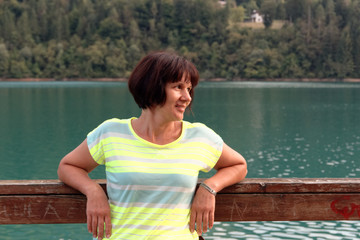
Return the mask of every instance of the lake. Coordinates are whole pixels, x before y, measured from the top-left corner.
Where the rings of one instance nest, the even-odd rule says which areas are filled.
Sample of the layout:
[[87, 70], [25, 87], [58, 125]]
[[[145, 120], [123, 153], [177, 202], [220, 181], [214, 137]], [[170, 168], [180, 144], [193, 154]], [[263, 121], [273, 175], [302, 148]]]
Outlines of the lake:
[[[226, 143], [241, 153], [248, 162], [248, 178], [360, 178], [359, 158], [360, 154], [360, 84], [346, 83], [313, 83], [229, 82], [202, 82], [196, 89], [193, 105], [193, 112], [186, 115], [185, 120], [205, 123], [219, 134]], [[39, 82], [35, 83], [15, 82], [0, 82], [0, 179], [57, 179], [57, 167], [61, 158], [83, 141], [89, 131], [108, 118], [127, 118], [131, 116], [139, 116], [140, 111], [128, 92], [126, 83], [110, 82]], [[238, 239], [360, 239], [360, 223], [355, 221], [339, 221], [313, 222], [256, 222], [216, 223], [213, 229], [205, 235], [205, 239], [227, 240]], [[64, 240], [91, 239], [84, 224], [63, 224], [59, 225], [0, 225], [0, 239], [8, 240], [13, 239]], [[92, 178], [105, 178], [103, 166], [91, 173]], [[212, 173], [208, 174], [201, 173], [199, 177], [209, 177]]]

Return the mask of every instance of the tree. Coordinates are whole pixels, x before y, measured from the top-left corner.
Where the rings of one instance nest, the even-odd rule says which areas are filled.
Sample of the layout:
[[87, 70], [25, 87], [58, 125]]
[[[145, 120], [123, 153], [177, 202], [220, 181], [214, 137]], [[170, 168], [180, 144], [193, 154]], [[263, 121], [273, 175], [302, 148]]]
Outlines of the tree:
[[340, 30], [338, 26], [338, 19], [335, 13], [334, 3], [333, 0], [326, 0], [325, 3], [326, 25], [324, 29], [324, 36], [323, 43], [324, 53], [326, 53], [329, 57], [331, 59], [335, 61], [336, 51], [337, 51], [338, 43], [340, 35]]
[[353, 1], [351, 5], [348, 7], [350, 8], [349, 15], [349, 21], [350, 19], [349, 26], [349, 31], [351, 36], [353, 49], [352, 54], [353, 58], [354, 68], [353, 76], [359, 76], [360, 74], [360, 18], [359, 20], [360, 12], [360, 2], [356, 1]]
[[233, 24], [243, 22], [245, 15], [245, 9], [241, 6], [233, 8], [230, 9], [230, 14], [229, 18], [230, 24]]
[[104, 77], [104, 73], [106, 70], [106, 57], [108, 54], [108, 49], [105, 41], [99, 40], [97, 40], [94, 44], [90, 45], [85, 51], [85, 59], [87, 60], [87, 64], [85, 69], [87, 73], [85, 73], [87, 77]]
[[4, 39], [6, 43], [9, 43], [9, 48], [12, 49], [13, 47], [16, 48], [16, 44], [18, 32], [16, 30], [15, 22], [15, 18], [14, 14], [5, 6], [1, 9], [0, 19], [1, 33], [2, 38]]
[[276, 15], [276, 9], [277, 3], [276, 5], [276, 0], [268, 0], [264, 2], [263, 3], [261, 6], [260, 11], [264, 16], [264, 24], [266, 28], [269, 28], [272, 24], [273, 20]]
[[126, 58], [129, 66], [128, 71], [126, 75], [128, 76], [130, 75], [130, 71], [134, 68], [136, 64], [141, 58], [142, 55], [143, 57], [143, 53], [142, 50], [135, 44], [131, 44], [129, 48], [128, 47], [126, 53]]
[[308, 0], [307, 1], [303, 0], [287, 0], [285, 4], [285, 8], [288, 15], [288, 18], [291, 22], [295, 22], [298, 18], [300, 18], [306, 14], [306, 3]]
[[263, 22], [265, 27], [266, 28], [270, 28], [270, 27], [272, 24], [273, 20], [271, 15], [269, 14], [264, 14]]
[[[315, 77], [360, 77], [360, 2], [352, 0], [231, 0], [222, 8], [216, 0], [101, 0], [57, 1], [35, 0], [9, 0], [0, 2], [0, 76], [15, 77], [26, 76], [64, 78], [80, 77], [129, 76], [130, 72], [139, 59], [146, 53], [153, 50], [166, 49], [179, 52], [194, 61], [202, 75], [208, 77], [225, 77], [229, 79], [241, 77], [298, 77], [302, 76]], [[269, 28], [274, 19], [288, 19], [282, 29], [252, 29], [244, 28], [242, 23], [253, 10], [258, 10], [265, 15], [265, 26]]]
[[276, 13], [275, 17], [276, 19], [285, 20], [286, 18], [286, 11], [285, 6], [281, 1], [279, 4], [278, 2], [276, 9]]
[[133, 43], [134, 44], [139, 45], [141, 40], [142, 36], [141, 32], [136, 21], [134, 19], [130, 21], [129, 36], [129, 42]]
[[10, 75], [14, 78], [25, 78], [30, 76], [30, 72], [28, 68], [27, 67], [25, 62], [20, 60], [11, 60], [10, 63], [9, 75]]
[[113, 18], [108, 17], [100, 22], [99, 30], [98, 31], [100, 36], [104, 37], [102, 38], [106, 38], [108, 37], [112, 39], [119, 39], [123, 37], [124, 37], [124, 32], [122, 24], [115, 19]]
[[45, 0], [38, 0], [36, 3], [35, 8], [36, 6], [36, 13], [38, 24], [40, 37], [40, 41], [41, 41], [45, 42], [49, 40], [49, 36], [48, 34], [49, 30], [48, 25], [48, 20], [47, 1]]
[[109, 49], [109, 54], [105, 57], [106, 71], [106, 75], [109, 77], [122, 77], [126, 76], [127, 62], [125, 54], [126, 52], [126, 44], [123, 40], [119, 40], [114, 44], [110, 44]]
[[247, 15], [250, 16], [254, 10], [259, 10], [259, 6], [257, 4], [255, 0], [251, 0], [246, 4], [244, 6], [247, 11]]
[[337, 66], [336, 64], [336, 69], [337, 77], [343, 78], [351, 76], [352, 73], [354, 69], [353, 57], [352, 56], [353, 49], [351, 36], [349, 27], [346, 27], [343, 31], [340, 38], [337, 50], [336, 58]]
[[9, 53], [5, 44], [4, 43], [0, 43], [0, 77], [7, 77], [8, 73], [9, 65]]
[[290, 53], [289, 55], [285, 57], [281, 67], [282, 76], [284, 77], [291, 78], [300, 78], [304, 76], [304, 73], [300, 67], [299, 64], [297, 56], [293, 53]]

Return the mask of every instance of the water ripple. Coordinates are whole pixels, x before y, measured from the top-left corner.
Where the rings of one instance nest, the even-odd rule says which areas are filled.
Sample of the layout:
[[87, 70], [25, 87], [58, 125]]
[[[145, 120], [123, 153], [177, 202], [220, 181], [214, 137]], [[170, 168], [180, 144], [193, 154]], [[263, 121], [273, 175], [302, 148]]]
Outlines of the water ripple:
[[231, 228], [229, 228], [229, 223], [224, 223], [216, 222], [213, 229], [213, 230], [203, 235], [205, 239], [220, 240], [230, 240], [234, 239], [259, 240], [280, 240], [284, 239], [293, 240], [297, 239], [306, 240], [314, 240], [312, 239], [321, 240], [349, 240], [360, 239], [360, 223], [357, 221], [340, 221], [318, 222], [312, 221], [290, 222], [281, 222], [239, 222], [233, 223]]

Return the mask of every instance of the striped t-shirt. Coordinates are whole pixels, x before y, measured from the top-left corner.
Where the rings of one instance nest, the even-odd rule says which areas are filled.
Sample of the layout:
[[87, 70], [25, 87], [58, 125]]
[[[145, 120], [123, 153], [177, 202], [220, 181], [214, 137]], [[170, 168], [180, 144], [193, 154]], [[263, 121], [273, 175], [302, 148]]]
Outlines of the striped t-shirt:
[[159, 240], [179, 239], [183, 240], [198, 239], [198, 234], [190, 232], [189, 227], [190, 208], [198, 177], [199, 171], [209, 172], [214, 166], [222, 153], [223, 141], [214, 131], [202, 124], [183, 121], [181, 136], [174, 142], [164, 145], [158, 145], [144, 140], [135, 133], [131, 125], [132, 118], [123, 120], [111, 119], [106, 121], [88, 134], [87, 139], [89, 150], [94, 160], [99, 164], [105, 164], [107, 181], [107, 189], [111, 211], [112, 235], [110, 239]]

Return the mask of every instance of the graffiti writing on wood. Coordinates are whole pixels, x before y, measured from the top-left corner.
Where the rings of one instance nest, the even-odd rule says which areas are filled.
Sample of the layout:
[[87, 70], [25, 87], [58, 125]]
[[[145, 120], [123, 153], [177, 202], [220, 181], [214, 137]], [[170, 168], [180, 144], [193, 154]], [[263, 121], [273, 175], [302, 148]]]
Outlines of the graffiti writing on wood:
[[29, 203], [24, 203], [26, 204], [18, 205], [13, 205], [9, 206], [7, 205], [3, 205], [0, 209], [0, 218], [19, 217], [38, 217], [33, 213], [31, 204]]
[[81, 207], [69, 207], [65, 208], [60, 205], [53, 203], [49, 202], [45, 203], [46, 202], [36, 203], [22, 203], [12, 204], [11, 202], [4, 204], [0, 203], [0, 221], [7, 219], [19, 218], [36, 219], [64, 219], [62, 218], [78, 219], [82, 217], [82, 212], [83, 212]]
[[236, 199], [234, 199], [233, 202], [231, 210], [230, 219], [230, 221], [233, 221], [234, 215], [238, 217], [243, 218], [243, 215], [246, 210], [247, 206], [243, 207], [243, 208], [238, 206], [237, 201], [236, 203]]
[[45, 218], [50, 215], [55, 217], [59, 219], [60, 219], [60, 217], [57, 212], [56, 209], [57, 208], [55, 208], [49, 203], [46, 208], [45, 213], [43, 217], [44, 218]]
[[351, 199], [350, 196], [344, 196], [340, 198], [335, 200], [331, 203], [331, 207], [332, 211], [338, 214], [341, 214], [345, 219], [349, 219], [356, 211], [358, 215], [360, 218], [360, 205], [354, 204], [356, 203], [351, 203]]

